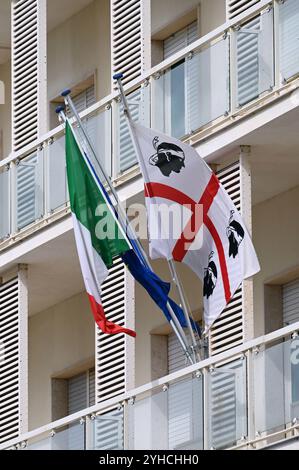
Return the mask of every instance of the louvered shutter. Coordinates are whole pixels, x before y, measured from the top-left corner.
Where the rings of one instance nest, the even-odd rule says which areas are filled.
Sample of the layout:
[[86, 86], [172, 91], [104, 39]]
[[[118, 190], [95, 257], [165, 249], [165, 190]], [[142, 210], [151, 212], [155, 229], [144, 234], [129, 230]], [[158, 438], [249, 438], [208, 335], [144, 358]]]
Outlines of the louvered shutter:
[[17, 229], [20, 229], [35, 221], [43, 215], [43, 151], [37, 151], [37, 152], [19, 161], [16, 172], [16, 202], [17, 224]]
[[[80, 113], [85, 110], [91, 106], [96, 103], [95, 86], [93, 85], [88, 88], [74, 97], [73, 102], [75, 106], [78, 113]], [[96, 134], [97, 128], [95, 120], [92, 118], [86, 117], [84, 120], [88, 134], [92, 142], [96, 142]]]
[[124, 446], [124, 423], [123, 410], [116, 409], [112, 409], [112, 410], [97, 416], [94, 421], [94, 443], [93, 450], [123, 450]]
[[68, 415], [84, 409], [95, 404], [95, 369], [91, 369], [86, 372], [84, 372], [68, 379]]
[[[172, 373], [182, 369], [188, 365], [189, 363], [186, 358], [186, 356], [179, 341], [177, 337], [173, 332], [168, 337], [168, 374]], [[190, 334], [188, 331], [184, 331], [189, 342], [190, 344]]]
[[263, 92], [270, 89], [273, 84], [274, 77], [272, 48], [273, 40], [273, 26], [272, 11], [265, 11], [265, 12], [247, 23], [236, 33], [237, 37], [236, 41], [237, 77], [237, 100], [239, 107], [256, 98]]
[[87, 376], [85, 371], [84, 373], [77, 375], [73, 377], [68, 380], [68, 413], [69, 415], [81, 410], [85, 409], [88, 405], [87, 386]]
[[299, 321], [299, 279], [291, 282], [284, 285], [282, 290], [283, 292], [283, 325], [285, 326]]
[[260, 2], [260, 0], [226, 0], [227, 19], [230, 20], [243, 13], [248, 9], [254, 5]]
[[[75, 413], [95, 404], [94, 398], [95, 398], [95, 369], [91, 369], [87, 371], [70, 378], [68, 381], [68, 415]], [[64, 437], [68, 440], [64, 444], [64, 448], [70, 450], [81, 450], [84, 446], [82, 436], [82, 427], [75, 423], [68, 426], [68, 431]]]
[[[103, 334], [96, 326], [96, 403], [102, 402], [123, 393], [134, 386], [134, 347], [134, 340], [123, 334], [111, 335]], [[109, 271], [109, 275], [102, 287], [102, 300], [105, 313], [108, 319], [117, 323], [134, 329], [134, 281], [124, 265], [121, 259], [116, 259], [113, 266]], [[94, 431], [94, 449], [112, 450], [123, 449], [124, 434], [123, 429], [123, 410], [113, 409], [96, 417]]]
[[116, 73], [123, 73], [124, 77], [123, 82], [126, 83], [141, 75], [144, 70], [150, 68], [150, 43], [151, 39], [150, 34], [150, 0], [111, 0], [111, 7], [112, 39], [112, 76]]
[[[125, 374], [126, 370], [125, 363], [125, 334], [110, 335], [104, 334], [96, 327], [96, 402], [98, 403], [120, 394], [124, 393], [126, 386]], [[104, 309], [107, 319], [121, 325], [125, 324], [126, 317], [125, 298], [125, 266], [121, 260], [117, 259], [112, 267], [109, 271], [109, 276], [102, 286], [102, 300]]]
[[[285, 376], [284, 392], [286, 397], [285, 401], [286, 403], [286, 417], [282, 417], [281, 422], [287, 422], [286, 419], [290, 421], [298, 417], [299, 410], [299, 365], [295, 361], [291, 361], [290, 358], [293, 350], [289, 348], [292, 345], [287, 342], [284, 348], [283, 347]], [[290, 325], [299, 321], [299, 278], [282, 286], [283, 314], [283, 326]], [[273, 374], [279, 370], [275, 361], [272, 362], [275, 363], [275, 370]], [[272, 351], [276, 351], [274, 347]]]
[[77, 95], [73, 98], [73, 102], [76, 108], [79, 113], [93, 105], [96, 101], [95, 90], [94, 84], [82, 92]]
[[280, 60], [280, 68], [282, 80], [287, 80], [299, 73], [298, 37], [299, 25], [299, 6], [297, 0], [287, 0], [279, 5], [279, 38]]
[[20, 304], [22, 300], [22, 278], [14, 278], [0, 286], [0, 443], [4, 442], [17, 437], [23, 432], [27, 431], [27, 410], [27, 388], [23, 388], [27, 380], [27, 311], [21, 311]]
[[209, 432], [209, 447], [219, 449], [229, 447], [235, 444], [243, 436], [247, 436], [246, 409], [246, 361], [238, 360], [224, 366], [219, 367], [209, 373], [208, 378], [208, 403], [209, 415], [208, 413], [209, 424], [208, 428]]
[[89, 403], [88, 406], [93, 406], [95, 403], [95, 369], [90, 369], [88, 372], [88, 399]]
[[[243, 297], [243, 291], [241, 286], [235, 294], [233, 298], [213, 325], [209, 333], [209, 354], [212, 355], [219, 353], [243, 343], [244, 339]], [[238, 162], [216, 173], [219, 179], [233, 201], [239, 211], [241, 211], [240, 182], [240, 164]]]
[[[201, 392], [201, 384], [197, 381], [184, 379], [170, 386], [168, 393], [168, 439], [169, 449], [173, 449], [196, 448], [198, 449], [201, 433], [201, 422], [199, 400]], [[168, 336], [168, 373], [173, 373], [189, 365], [181, 346], [175, 334], [173, 333]], [[190, 334], [185, 331], [187, 337], [190, 343]]]
[[9, 183], [10, 173], [8, 169], [2, 168], [0, 172], [0, 198], [1, 202], [0, 221], [0, 241], [9, 235], [10, 231], [10, 221], [9, 200], [10, 196], [9, 195]]
[[47, 131], [47, 114], [46, 110], [47, 104], [46, 95], [47, 97], [46, 80], [47, 75], [46, 52], [46, 37], [47, 33], [46, 20], [46, 0], [13, 0], [12, 5], [12, 98], [13, 120], [12, 137], [14, 151], [18, 150], [37, 139], [39, 136]]

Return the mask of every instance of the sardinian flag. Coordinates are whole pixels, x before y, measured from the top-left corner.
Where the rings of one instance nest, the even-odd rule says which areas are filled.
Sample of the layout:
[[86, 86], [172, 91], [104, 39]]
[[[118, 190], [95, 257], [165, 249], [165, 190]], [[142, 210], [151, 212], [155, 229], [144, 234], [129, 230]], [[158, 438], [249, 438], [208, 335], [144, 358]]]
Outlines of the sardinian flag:
[[216, 176], [193, 148], [175, 139], [139, 125], [131, 122], [133, 135], [138, 141], [140, 164], [145, 182], [145, 193], [148, 216], [148, 224], [150, 243], [150, 255], [152, 259], [165, 258], [185, 263], [194, 271], [203, 282], [204, 316], [206, 332], [219, 316], [244, 279], [253, 275], [259, 271], [259, 263], [252, 242], [244, 223], [236, 207]]

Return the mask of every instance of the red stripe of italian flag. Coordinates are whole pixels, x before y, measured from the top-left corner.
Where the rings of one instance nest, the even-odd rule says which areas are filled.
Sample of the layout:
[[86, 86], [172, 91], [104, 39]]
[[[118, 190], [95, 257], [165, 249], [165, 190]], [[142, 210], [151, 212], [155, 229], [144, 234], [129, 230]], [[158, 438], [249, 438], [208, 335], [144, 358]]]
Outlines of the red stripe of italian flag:
[[[66, 157], [68, 185], [76, 245], [85, 286], [96, 323], [103, 332], [109, 334], [125, 333], [135, 338], [135, 332], [107, 320], [101, 301], [100, 290], [101, 285], [108, 275], [108, 268], [112, 266], [114, 258], [131, 249], [125, 236], [120, 228], [115, 216], [101, 190], [89, 161], [81, 151], [68, 120], [66, 126]], [[106, 227], [106, 236], [103, 236], [104, 229], [99, 236], [98, 227], [102, 228]]]

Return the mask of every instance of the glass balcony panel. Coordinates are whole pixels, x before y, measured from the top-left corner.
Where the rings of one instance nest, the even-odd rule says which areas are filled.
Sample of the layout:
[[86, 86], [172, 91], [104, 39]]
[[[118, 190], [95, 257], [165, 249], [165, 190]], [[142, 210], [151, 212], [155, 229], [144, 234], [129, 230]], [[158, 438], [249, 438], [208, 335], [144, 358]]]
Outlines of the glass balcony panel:
[[17, 228], [20, 229], [32, 223], [43, 216], [44, 209], [43, 178], [43, 151], [38, 151], [35, 153], [30, 155], [19, 162], [16, 172], [16, 212]]
[[91, 421], [93, 428], [93, 450], [124, 450], [124, 417], [123, 410], [115, 409], [99, 415], [97, 415], [95, 419]]
[[0, 172], [0, 241], [10, 234], [10, 207], [9, 182], [10, 172], [5, 169], [1, 169]]
[[[110, 177], [112, 173], [112, 153], [111, 142], [112, 136], [111, 113], [111, 108], [103, 110], [85, 118], [83, 122], [96, 152], [99, 160]], [[103, 180], [99, 167], [99, 165], [93, 154], [88, 150], [88, 155], [100, 179]]]
[[208, 382], [208, 417], [209, 421], [208, 426], [209, 448], [221, 449], [230, 447], [236, 445], [241, 438], [247, 435], [247, 420], [246, 416], [247, 412], [246, 397], [246, 361], [239, 359], [230, 363], [217, 368], [209, 373], [207, 378]]
[[236, 55], [237, 93], [237, 105], [241, 106], [257, 98], [264, 92], [271, 89], [274, 83], [273, 43], [273, 10], [260, 15], [244, 25], [236, 33]]
[[254, 356], [255, 407], [256, 425], [256, 430], [261, 433], [278, 431], [286, 427], [291, 425], [292, 421], [299, 418], [299, 341], [296, 339], [287, 341], [265, 349]]
[[79, 423], [74, 423], [70, 425], [65, 429], [57, 431], [52, 438], [52, 445], [51, 450], [85, 450], [85, 425], [78, 422]]
[[287, 80], [299, 73], [299, 44], [298, 40], [299, 22], [299, 4], [297, 0], [288, 0], [285, 2], [279, 4], [279, 42], [280, 64], [280, 69], [282, 81]]
[[153, 98], [152, 127], [178, 138], [191, 133], [223, 115], [229, 111], [229, 38], [220, 40], [199, 52], [195, 53], [192, 57], [184, 59], [175, 64], [158, 79], [153, 81]]
[[203, 448], [203, 407], [202, 378], [185, 378], [178, 382], [170, 385], [166, 392], [155, 392], [150, 396], [146, 398], [137, 400], [133, 406], [129, 406], [129, 421], [134, 430], [132, 442], [130, 442], [130, 448], [135, 449], [167, 449], [174, 450], [193, 449], [197, 450]]
[[[117, 164], [116, 173], [119, 174], [127, 170], [137, 164], [137, 158], [134, 146], [131, 137], [127, 122], [123, 112], [123, 106], [120, 102], [117, 107], [116, 117], [117, 123], [117, 137], [115, 142], [117, 151], [116, 153], [117, 157]], [[133, 121], [138, 122], [143, 125], [149, 127], [150, 125], [150, 86], [142, 87], [128, 95], [128, 101]]]
[[50, 437], [34, 442], [30, 442], [24, 450], [30, 450], [28, 451], [35, 450], [52, 450], [52, 438]]
[[51, 212], [60, 207], [66, 204], [69, 198], [68, 196], [67, 183], [66, 170], [65, 147], [65, 136], [63, 135], [56, 140], [48, 147], [49, 167], [49, 208]]

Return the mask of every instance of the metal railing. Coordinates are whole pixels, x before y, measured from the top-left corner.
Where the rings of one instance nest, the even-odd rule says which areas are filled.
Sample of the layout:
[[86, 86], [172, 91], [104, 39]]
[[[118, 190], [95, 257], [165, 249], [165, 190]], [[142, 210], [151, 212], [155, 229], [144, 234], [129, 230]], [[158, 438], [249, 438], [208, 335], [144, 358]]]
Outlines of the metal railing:
[[[132, 108], [133, 118], [147, 125], [193, 143], [215, 131], [230, 124], [291, 91], [299, 86], [299, 46], [297, 32], [299, 25], [299, 3], [295, 0], [262, 0], [242, 14], [206, 35], [125, 86]], [[0, 162], [0, 250], [30, 233], [69, 212], [65, 172], [63, 127], [59, 126], [35, 142]], [[113, 93], [81, 113], [106, 167], [116, 184], [126, 181], [139, 172], [133, 147], [127, 126], [122, 116], [118, 92]]]
[[299, 322], [258, 338], [230, 350], [212, 357], [111, 399], [39, 428], [1, 445], [0, 449], [179, 449], [221, 449], [256, 448], [297, 435], [299, 428]]

